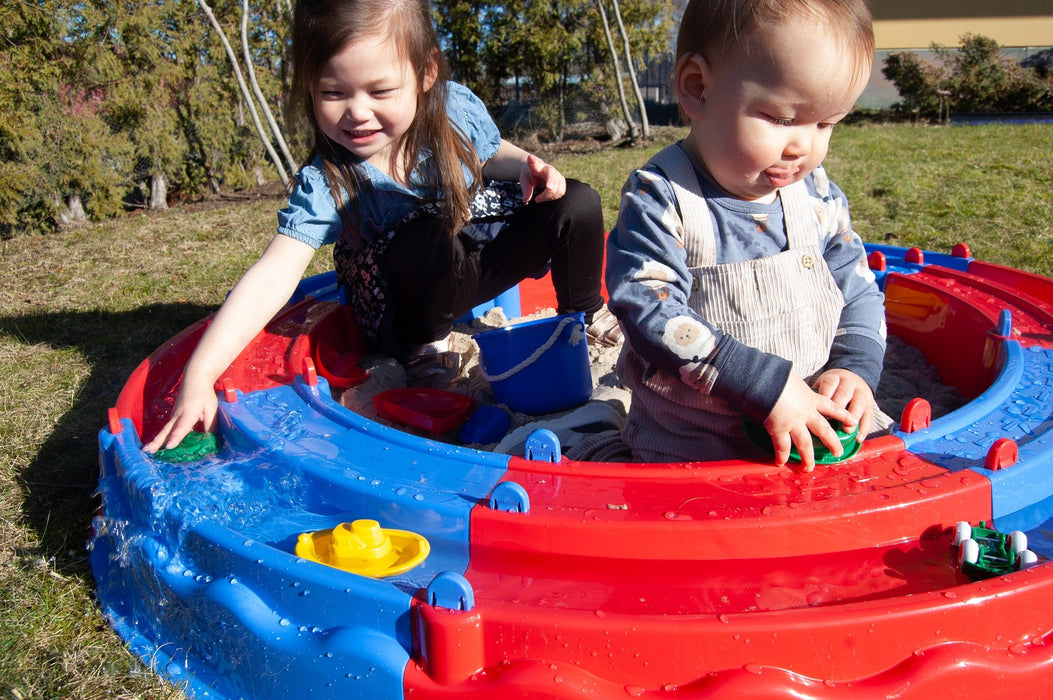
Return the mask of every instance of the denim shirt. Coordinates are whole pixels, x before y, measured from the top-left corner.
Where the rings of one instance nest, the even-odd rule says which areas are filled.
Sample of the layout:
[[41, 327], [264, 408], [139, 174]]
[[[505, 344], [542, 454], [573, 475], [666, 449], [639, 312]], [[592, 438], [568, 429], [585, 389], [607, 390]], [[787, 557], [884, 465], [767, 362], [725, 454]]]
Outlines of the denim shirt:
[[[317, 158], [296, 174], [296, 185], [289, 198], [287, 206], [278, 212], [278, 232], [317, 248], [335, 242], [340, 236], [344, 226], [325, 177], [321, 159]], [[423, 203], [429, 192], [413, 182], [416, 178], [411, 173], [411, 187], [400, 184], [368, 162], [361, 162], [358, 166], [371, 192], [358, 198], [359, 218], [358, 233], [367, 243], [390, 229]], [[482, 163], [496, 155], [501, 143], [501, 134], [482, 101], [467, 88], [457, 83], [448, 82], [447, 112], [452, 123], [463, 132], [473, 145]], [[424, 153], [414, 172], [418, 172], [428, 155]]]

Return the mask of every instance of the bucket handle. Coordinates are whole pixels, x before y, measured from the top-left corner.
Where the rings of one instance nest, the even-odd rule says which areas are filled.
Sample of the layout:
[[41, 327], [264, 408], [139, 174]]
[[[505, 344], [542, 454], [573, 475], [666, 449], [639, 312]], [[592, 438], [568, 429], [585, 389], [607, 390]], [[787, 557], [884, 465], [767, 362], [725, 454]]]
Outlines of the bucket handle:
[[492, 383], [502, 381], [525, 369], [533, 364], [549, 349], [553, 346], [564, 329], [570, 324], [579, 322], [576, 317], [569, 316], [561, 319], [546, 342], [541, 345], [530, 355], [516, 365], [505, 371], [496, 375], [490, 375], [481, 363], [479, 367], [483, 378]]

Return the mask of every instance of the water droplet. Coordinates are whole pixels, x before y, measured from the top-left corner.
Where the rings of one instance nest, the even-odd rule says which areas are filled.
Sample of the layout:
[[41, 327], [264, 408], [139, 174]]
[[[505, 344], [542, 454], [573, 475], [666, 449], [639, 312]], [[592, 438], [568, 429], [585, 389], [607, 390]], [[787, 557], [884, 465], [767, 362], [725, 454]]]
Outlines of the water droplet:
[[283, 618], [279, 621], [279, 625], [283, 627], [287, 627], [291, 625], [291, 623], [288, 619], [284, 618]]

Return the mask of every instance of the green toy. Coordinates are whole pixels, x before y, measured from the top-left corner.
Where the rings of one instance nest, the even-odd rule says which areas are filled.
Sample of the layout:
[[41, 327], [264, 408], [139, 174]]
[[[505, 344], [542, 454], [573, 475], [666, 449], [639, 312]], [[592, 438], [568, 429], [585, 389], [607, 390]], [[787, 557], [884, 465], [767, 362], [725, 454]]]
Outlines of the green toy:
[[175, 448], [159, 449], [154, 455], [155, 459], [172, 463], [179, 463], [195, 461], [205, 458], [218, 452], [218, 446], [215, 434], [208, 432], [191, 432]]

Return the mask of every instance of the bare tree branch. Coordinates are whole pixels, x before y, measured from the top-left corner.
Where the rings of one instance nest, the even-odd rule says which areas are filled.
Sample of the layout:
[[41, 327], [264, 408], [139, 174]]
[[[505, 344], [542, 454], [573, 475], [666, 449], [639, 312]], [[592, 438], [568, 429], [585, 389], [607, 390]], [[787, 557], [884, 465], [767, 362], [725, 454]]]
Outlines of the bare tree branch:
[[632, 118], [630, 109], [626, 98], [618, 53], [613, 40], [603, 0], [597, 0], [597, 5], [599, 9], [606, 39], [610, 53], [615, 76], [615, 81], [622, 110], [624, 116], [632, 138], [636, 137], [636, 126]]
[[267, 100], [259, 86], [249, 50], [247, 27], [249, 10], [248, 0], [242, 1], [241, 40], [244, 60], [252, 89], [259, 103], [276, 142], [280, 148], [286, 164], [290, 171], [296, 171], [299, 166], [290, 153], [288, 146], [268, 104]]
[[218, 22], [211, 8], [205, 0], [197, 0], [219, 37], [231, 62], [234, 74], [243, 98], [247, 105], [258, 135], [278, 173], [283, 185], [287, 185], [289, 181], [289, 175], [278, 156], [264, 130], [257, 112], [254, 100], [246, 84], [237, 58], [221, 26]]
[[627, 66], [632, 86], [638, 103], [642, 126], [642, 135], [644, 139], [650, 138], [650, 130], [648, 118], [646, 112], [646, 106], [640, 89], [633, 62], [628, 34], [625, 29], [620, 10], [619, 0], [612, 0], [614, 13], [623, 40]]

